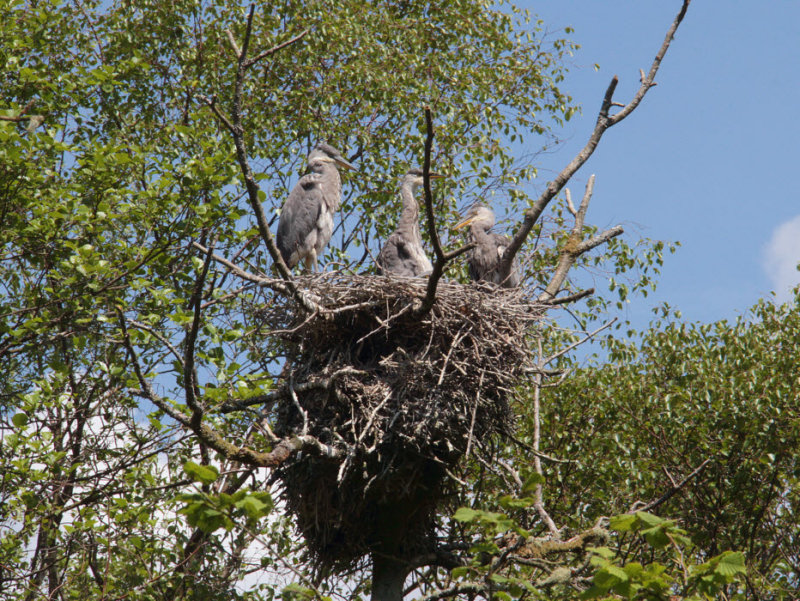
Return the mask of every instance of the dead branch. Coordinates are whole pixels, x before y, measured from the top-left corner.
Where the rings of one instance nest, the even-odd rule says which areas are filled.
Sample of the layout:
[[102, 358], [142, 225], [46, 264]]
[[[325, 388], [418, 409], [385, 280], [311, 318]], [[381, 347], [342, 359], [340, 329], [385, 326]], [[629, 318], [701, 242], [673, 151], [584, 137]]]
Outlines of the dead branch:
[[566, 191], [567, 201], [570, 211], [575, 217], [574, 225], [560, 253], [558, 264], [545, 290], [539, 297], [539, 302], [548, 302], [554, 299], [561, 288], [568, 274], [578, 257], [614, 237], [620, 235], [625, 230], [620, 226], [615, 226], [588, 240], [582, 240], [585, 218], [593, 192], [595, 176], [591, 175], [587, 183], [585, 193], [577, 212], [571, 202], [571, 196], [568, 189]]
[[608, 114], [614, 104], [612, 98], [618, 82], [617, 75], [612, 79], [605, 93], [595, 126], [585, 146], [559, 174], [556, 178], [549, 183], [546, 189], [530, 208], [525, 211], [523, 220], [504, 255], [500, 268], [505, 277], [509, 275], [513, 261], [539, 218], [552, 199], [556, 197], [569, 180], [586, 162], [593, 153], [606, 130], [623, 120], [639, 105], [649, 89], [654, 86], [654, 78], [676, 32], [685, 15], [691, 0], [684, 0], [681, 9], [670, 27], [646, 77], [631, 101], [615, 115]]
[[131, 394], [145, 398], [162, 410], [167, 415], [195, 434], [202, 443], [223, 455], [226, 459], [257, 467], [276, 467], [281, 464], [293, 454], [304, 449], [313, 450], [322, 455], [330, 457], [340, 457], [341, 450], [322, 443], [312, 436], [296, 436], [283, 438], [276, 443], [270, 452], [261, 452], [245, 447], [239, 447], [231, 443], [204, 422], [197, 423], [189, 416], [178, 410], [168, 401], [156, 393], [144, 375], [136, 352], [130, 339], [124, 314], [121, 308], [116, 309], [123, 337], [123, 342], [130, 359], [141, 390], [130, 389]]
[[557, 305], [567, 304], [573, 302], [575, 302], [593, 294], [594, 294], [595, 290], [594, 288], [590, 288], [579, 292], [565, 297], [558, 298], [554, 298], [541, 302], [544, 302], [548, 305], [552, 306]]
[[626, 513], [634, 513], [638, 511], [649, 511], [663, 504], [688, 484], [688, 482], [698, 475], [714, 458], [707, 458], [696, 468], [679, 483], [675, 483], [668, 474], [672, 483], [672, 487], [665, 493], [657, 499], [645, 504], [640, 501], [635, 502]]
[[247, 62], [246, 58], [251, 35], [255, 5], [251, 5], [248, 15], [244, 38], [237, 63], [232, 112], [233, 137], [238, 161], [244, 178], [250, 204], [256, 219], [260, 235], [268, 250], [279, 273], [284, 280], [292, 280], [291, 272], [283, 260], [275, 241], [270, 232], [267, 220], [258, 197], [258, 187], [249, 164], [247, 151], [244, 136], [244, 129], [242, 121], [242, 101], [245, 73]]
[[281, 50], [286, 47], [295, 43], [304, 37], [309, 33], [309, 30], [304, 30], [299, 34], [290, 39], [271, 48], [246, 61], [245, 62], [245, 68], [248, 68], [263, 59]]

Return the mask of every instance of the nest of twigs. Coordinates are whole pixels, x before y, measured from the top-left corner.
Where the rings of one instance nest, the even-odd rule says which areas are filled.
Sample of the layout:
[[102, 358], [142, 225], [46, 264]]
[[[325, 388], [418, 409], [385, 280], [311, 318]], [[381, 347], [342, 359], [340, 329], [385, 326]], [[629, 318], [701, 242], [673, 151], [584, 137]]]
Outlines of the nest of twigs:
[[301, 311], [294, 301], [281, 297], [254, 312], [259, 324], [280, 340], [288, 361], [283, 374], [291, 390], [276, 404], [275, 435], [309, 434], [338, 451], [335, 456], [305, 452], [292, 457], [277, 470], [287, 508], [293, 515], [319, 568], [343, 570], [371, 551], [406, 557], [430, 551], [434, 543], [435, 509], [455, 491], [449, 474], [475, 439], [511, 431], [514, 419], [508, 403], [528, 364], [530, 341], [543, 309], [521, 289], [499, 289], [493, 286], [440, 283], [432, 310], [421, 316], [419, 310], [426, 292], [426, 280], [328, 274], [296, 280], [327, 311], [311, 314]]

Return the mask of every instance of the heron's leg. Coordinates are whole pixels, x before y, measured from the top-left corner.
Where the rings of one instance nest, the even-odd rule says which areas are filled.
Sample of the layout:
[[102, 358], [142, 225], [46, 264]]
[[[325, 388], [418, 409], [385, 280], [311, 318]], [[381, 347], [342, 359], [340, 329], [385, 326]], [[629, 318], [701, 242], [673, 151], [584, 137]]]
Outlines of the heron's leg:
[[305, 270], [306, 272], [315, 273], [317, 272], [317, 255], [316, 250], [312, 249], [311, 250], [304, 260]]

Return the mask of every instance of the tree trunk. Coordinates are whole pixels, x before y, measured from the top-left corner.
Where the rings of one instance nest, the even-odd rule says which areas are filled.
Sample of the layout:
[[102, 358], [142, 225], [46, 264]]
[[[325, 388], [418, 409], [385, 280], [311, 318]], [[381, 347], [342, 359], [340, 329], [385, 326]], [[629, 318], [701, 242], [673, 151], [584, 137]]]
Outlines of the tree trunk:
[[373, 552], [372, 557], [373, 570], [372, 579], [372, 588], [371, 601], [402, 601], [403, 597], [403, 588], [406, 577], [409, 571], [405, 563], [396, 559]]

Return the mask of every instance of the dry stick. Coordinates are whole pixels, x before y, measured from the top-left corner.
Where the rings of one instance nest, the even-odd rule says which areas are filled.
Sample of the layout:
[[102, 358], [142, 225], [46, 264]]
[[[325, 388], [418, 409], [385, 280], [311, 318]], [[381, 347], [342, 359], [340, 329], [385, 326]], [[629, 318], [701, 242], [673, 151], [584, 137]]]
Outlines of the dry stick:
[[415, 312], [419, 319], [428, 313], [434, 304], [438, 282], [442, 276], [446, 263], [474, 247], [474, 243], [470, 244], [448, 253], [444, 253], [437, 233], [433, 207], [433, 199], [430, 181], [430, 169], [432, 145], [434, 135], [430, 107], [425, 107], [426, 137], [424, 148], [423, 179], [426, 219], [429, 236], [431, 240], [436, 258], [432, 272], [428, 278], [426, 295], [420, 308]]
[[202, 270], [198, 275], [189, 305], [194, 307], [192, 323], [184, 341], [183, 374], [186, 402], [192, 413], [191, 420], [191, 429], [196, 430], [202, 422], [204, 409], [197, 400], [200, 393], [194, 359], [195, 347], [201, 320], [201, 304], [203, 290], [212, 259], [213, 242], [206, 254]]
[[587, 241], [582, 241], [585, 218], [593, 192], [595, 176], [591, 175], [587, 183], [584, 196], [577, 212], [571, 202], [571, 196], [567, 188], [566, 192], [567, 200], [570, 211], [575, 217], [575, 223], [565, 244], [560, 253], [559, 262], [544, 292], [540, 294], [537, 300], [541, 302], [547, 302], [553, 300], [563, 284], [571, 268], [579, 256], [600, 244], [599, 240], [606, 241], [624, 232], [621, 226], [616, 226]]
[[640, 506], [638, 501], [629, 509], [627, 513], [634, 513], [638, 511], [648, 511], [662, 504], [668, 500], [684, 487], [690, 480], [696, 476], [705, 468], [707, 464], [711, 462], [713, 458], [706, 458], [699, 466], [683, 479], [680, 483], [674, 484], [672, 488], [659, 498], [646, 504]]
[[229, 442], [221, 435], [205, 423], [194, 425], [191, 417], [178, 410], [156, 393], [143, 374], [137, 354], [131, 342], [123, 311], [118, 307], [117, 312], [123, 336], [123, 342], [132, 363], [135, 374], [142, 390], [130, 390], [131, 394], [143, 397], [149, 400], [170, 417], [185, 427], [193, 431], [196, 436], [210, 448], [218, 452], [228, 459], [248, 465], [260, 467], [277, 467], [294, 453], [303, 449], [313, 449], [321, 454], [331, 457], [341, 457], [340, 450], [325, 444], [310, 435], [282, 439], [274, 445], [272, 451], [266, 453], [253, 450], [247, 447], [239, 447]]
[[[539, 476], [544, 477], [540, 458], [538, 454], [540, 447], [541, 432], [540, 423], [540, 398], [543, 379], [542, 370], [545, 366], [542, 348], [541, 339], [538, 342], [538, 361], [537, 366], [541, 370], [534, 376], [534, 435], [533, 439], [534, 457], [534, 464], [536, 472]], [[544, 508], [543, 499], [543, 487], [541, 483], [537, 483], [534, 495], [534, 507], [542, 520], [547, 526], [554, 538], [559, 539], [561, 534], [552, 519]]]
[[232, 120], [228, 120], [215, 105], [213, 101], [205, 100], [215, 114], [230, 132], [233, 138], [238, 162], [244, 179], [249, 202], [255, 216], [260, 236], [267, 248], [279, 274], [287, 283], [288, 289], [305, 311], [312, 312], [317, 309], [292, 281], [291, 272], [284, 261], [270, 232], [267, 220], [258, 197], [259, 189], [249, 164], [242, 120], [242, 100], [245, 71], [257, 61], [301, 39], [307, 31], [265, 52], [250, 60], [246, 58], [251, 35], [255, 5], [251, 4], [249, 12], [242, 47], [239, 51], [234, 40], [232, 45], [238, 56], [232, 110]]
[[503, 256], [500, 266], [500, 272], [505, 278], [510, 274], [512, 262], [535, 224], [551, 200], [558, 194], [579, 168], [583, 166], [594, 151], [606, 130], [624, 119], [638, 106], [649, 89], [655, 85], [654, 78], [676, 32], [685, 15], [691, 0], [684, 0], [680, 10], [667, 33], [646, 77], [642, 78], [640, 87], [632, 100], [615, 115], [609, 115], [610, 108], [614, 104], [612, 98], [618, 82], [617, 76], [613, 77], [606, 91], [593, 131], [584, 147], [547, 187], [531, 208], [525, 210], [523, 221]]

